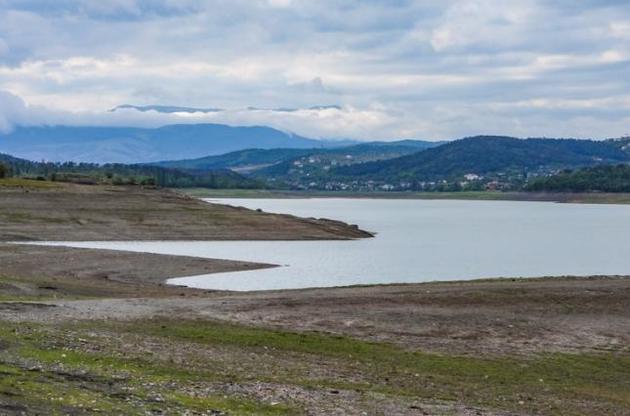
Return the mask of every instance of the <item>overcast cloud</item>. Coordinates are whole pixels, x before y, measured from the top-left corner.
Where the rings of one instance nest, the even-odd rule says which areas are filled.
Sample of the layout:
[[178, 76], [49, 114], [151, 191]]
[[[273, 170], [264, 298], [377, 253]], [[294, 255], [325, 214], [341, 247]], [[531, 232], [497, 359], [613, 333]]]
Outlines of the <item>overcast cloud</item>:
[[[261, 123], [312, 137], [374, 139], [417, 138], [446, 139], [478, 134], [506, 134], [519, 136], [612, 137], [630, 134], [630, 3], [623, 1], [463, 0], [417, 1], [395, 0], [109, 0], [0, 0], [0, 130], [19, 124], [55, 124], [158, 125], [176, 122], [218, 122], [237, 125]], [[224, 112], [168, 115], [130, 110], [107, 112], [113, 107], [125, 103], [225, 108]], [[247, 108], [305, 108], [299, 111], [247, 110]], [[307, 109], [332, 104], [341, 108]]]

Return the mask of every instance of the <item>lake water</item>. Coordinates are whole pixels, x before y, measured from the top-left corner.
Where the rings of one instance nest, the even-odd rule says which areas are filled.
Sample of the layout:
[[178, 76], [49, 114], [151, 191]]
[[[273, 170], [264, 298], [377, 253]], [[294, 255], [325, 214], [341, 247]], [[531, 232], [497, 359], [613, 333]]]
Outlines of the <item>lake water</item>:
[[170, 283], [209, 289], [238, 290], [258, 290], [342, 286], [360, 284], [400, 283], [499, 277], [525, 277], [598, 274], [615, 275], [630, 275], [630, 206], [614, 205], [562, 204], [542, 202], [350, 199], [213, 199], [214, 202], [310, 217], [334, 218], [352, 223], [377, 233], [376, 238], [351, 241], [205, 242], [142, 242], [62, 243], [70, 246], [114, 249], [271, 263], [283, 266], [271, 269], [170, 279]]

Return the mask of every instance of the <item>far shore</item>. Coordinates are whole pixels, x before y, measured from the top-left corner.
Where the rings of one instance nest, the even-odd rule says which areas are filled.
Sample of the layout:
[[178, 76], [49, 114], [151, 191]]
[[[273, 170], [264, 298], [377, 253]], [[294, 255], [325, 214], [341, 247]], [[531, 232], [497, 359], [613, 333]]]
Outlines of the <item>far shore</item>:
[[630, 193], [551, 193], [480, 191], [460, 192], [349, 192], [268, 190], [250, 189], [208, 189], [194, 188], [181, 190], [185, 194], [199, 198], [239, 198], [250, 199], [278, 198], [282, 199], [317, 198], [386, 199], [447, 200], [497, 201], [521, 201], [594, 204], [630, 204]]

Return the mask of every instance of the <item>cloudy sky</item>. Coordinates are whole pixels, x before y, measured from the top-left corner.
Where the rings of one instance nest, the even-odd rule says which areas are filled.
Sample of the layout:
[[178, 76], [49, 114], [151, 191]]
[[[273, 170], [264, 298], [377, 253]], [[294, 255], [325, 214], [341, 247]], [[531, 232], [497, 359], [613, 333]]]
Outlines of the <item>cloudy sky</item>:
[[[175, 122], [218, 122], [236, 125], [260, 124], [269, 125], [312, 137], [374, 139], [414, 138], [447, 139], [479, 134], [506, 134], [519, 136], [612, 137], [630, 134], [630, 2], [624, 0], [259, 0], [0, 0], [0, 129], [7, 130], [16, 125], [43, 124], [157, 125]], [[131, 110], [106, 111], [120, 104], [151, 104], [222, 108], [226, 111], [210, 113], [161, 114]], [[299, 111], [272, 111], [276, 108], [295, 108]]]

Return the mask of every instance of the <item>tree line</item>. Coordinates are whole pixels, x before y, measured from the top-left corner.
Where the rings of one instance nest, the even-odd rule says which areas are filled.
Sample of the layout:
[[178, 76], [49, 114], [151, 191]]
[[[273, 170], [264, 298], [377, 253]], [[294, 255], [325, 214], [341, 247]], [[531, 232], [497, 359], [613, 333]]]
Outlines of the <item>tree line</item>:
[[138, 185], [179, 188], [201, 187], [212, 188], [258, 188], [262, 185], [257, 181], [246, 178], [234, 172], [227, 170], [197, 171], [166, 168], [139, 164], [134, 165], [118, 164], [102, 164], [66, 162], [62, 163], [46, 162], [34, 162], [0, 154], [0, 178], [11, 176], [43, 180], [89, 184], [102, 183], [116, 185]]
[[619, 164], [617, 165], [602, 165], [574, 170], [564, 170], [555, 175], [537, 179], [528, 184], [525, 189], [528, 191], [549, 192], [630, 192], [630, 166], [625, 164]]

